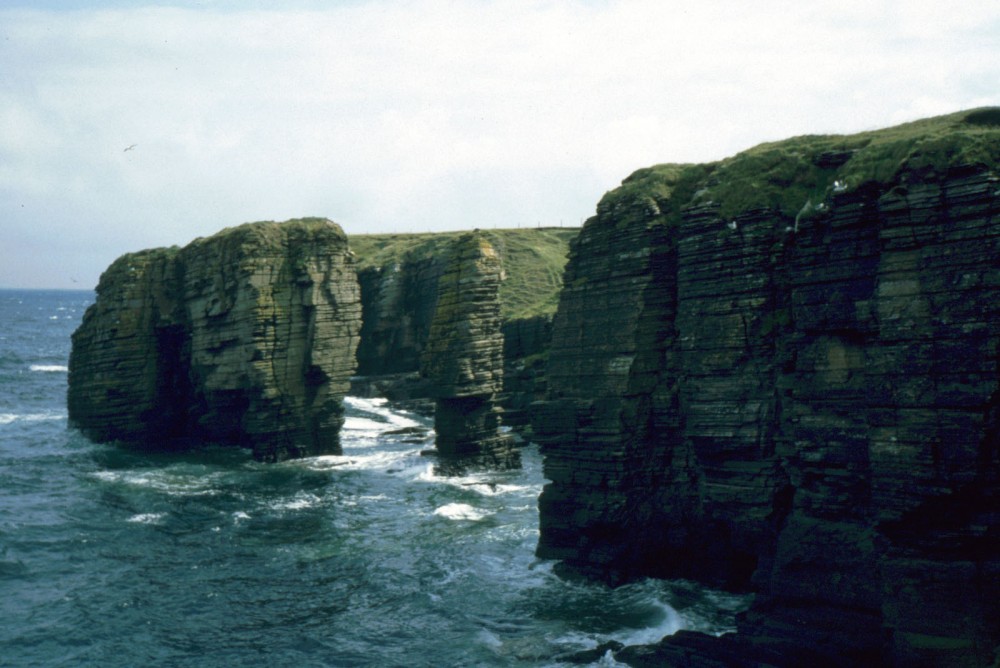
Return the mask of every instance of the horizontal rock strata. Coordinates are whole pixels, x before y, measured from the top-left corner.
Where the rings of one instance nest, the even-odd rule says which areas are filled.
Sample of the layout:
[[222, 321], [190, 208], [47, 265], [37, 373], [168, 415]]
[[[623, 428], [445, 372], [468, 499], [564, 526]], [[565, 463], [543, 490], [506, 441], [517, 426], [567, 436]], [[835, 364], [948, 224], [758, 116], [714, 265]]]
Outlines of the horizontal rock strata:
[[[376, 391], [389, 398], [411, 398], [428, 395], [410, 376], [419, 372], [420, 358], [428, 340], [437, 299], [438, 280], [448, 260], [448, 247], [461, 233], [448, 232], [431, 234], [389, 234], [353, 235], [348, 239], [356, 255], [363, 308], [363, 324], [357, 353], [359, 378], [354, 385], [360, 391]], [[529, 404], [544, 392], [544, 369], [551, 332], [551, 320], [554, 313], [570, 239], [576, 235], [578, 228], [520, 228], [480, 231], [500, 257], [506, 279], [499, 284], [500, 320], [504, 343], [504, 388], [497, 396], [505, 411], [504, 422], [527, 428]]]
[[[643, 169], [605, 197], [573, 246], [552, 336], [547, 399], [534, 406], [533, 424], [549, 482], [541, 495], [539, 555], [615, 580], [644, 575], [689, 577], [758, 594], [724, 653], [746, 647], [745, 665], [989, 665], [1000, 643], [1000, 365], [1000, 178], [1000, 131], [993, 115], [960, 114], [856, 137], [809, 137], [761, 147], [719, 164]], [[658, 656], [708, 666], [711, 642], [688, 638], [660, 648]]]
[[500, 432], [501, 409], [497, 403], [497, 395], [503, 387], [503, 339], [500, 328], [499, 288], [502, 276], [500, 256], [478, 232], [458, 237], [450, 246], [447, 261], [438, 283], [438, 297], [429, 337], [422, 358], [421, 375], [429, 380], [436, 403], [435, 414], [436, 446], [441, 457], [460, 465], [485, 465], [493, 467], [510, 467], [519, 463], [519, 457], [510, 437]]
[[338, 226], [323, 219], [304, 219], [282, 223], [253, 223], [226, 230], [182, 248], [159, 249], [122, 256], [101, 277], [96, 301], [73, 336], [68, 401], [71, 422], [96, 440], [130, 442], [152, 447], [207, 441], [251, 447], [258, 459], [272, 461], [311, 454], [339, 452], [338, 432], [343, 422], [342, 400], [354, 370], [360, 323], [360, 293], [346, 238]]

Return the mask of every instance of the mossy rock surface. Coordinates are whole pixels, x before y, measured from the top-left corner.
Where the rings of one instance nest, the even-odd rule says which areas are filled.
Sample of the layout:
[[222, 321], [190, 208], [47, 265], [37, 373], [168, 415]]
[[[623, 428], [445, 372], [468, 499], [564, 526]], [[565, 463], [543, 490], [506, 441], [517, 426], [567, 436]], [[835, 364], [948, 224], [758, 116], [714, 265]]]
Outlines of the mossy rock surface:
[[720, 161], [702, 164], [663, 164], [641, 169], [626, 178], [620, 187], [606, 194], [598, 206], [598, 215], [612, 214], [617, 224], [623, 224], [636, 217], [678, 222], [681, 210], [694, 205], [716, 203], [723, 218], [734, 217], [743, 212], [758, 209], [774, 209], [791, 219], [825, 201], [831, 194], [849, 192], [875, 182], [889, 186], [904, 185], [965, 165], [997, 165], [1000, 161], [1000, 107], [988, 107], [915, 121], [897, 126], [850, 135], [807, 135], [759, 145]]

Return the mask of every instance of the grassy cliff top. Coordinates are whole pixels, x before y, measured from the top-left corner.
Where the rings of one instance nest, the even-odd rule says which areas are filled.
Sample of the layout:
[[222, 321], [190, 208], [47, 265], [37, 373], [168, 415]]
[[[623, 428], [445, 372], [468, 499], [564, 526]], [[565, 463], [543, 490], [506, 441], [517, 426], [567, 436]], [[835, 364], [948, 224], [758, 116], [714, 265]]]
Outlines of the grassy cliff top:
[[[481, 234], [501, 256], [506, 277], [500, 287], [501, 315], [507, 320], [555, 313], [570, 241], [579, 233], [579, 228], [537, 228], [482, 230]], [[413, 262], [435, 257], [446, 245], [468, 231], [455, 232], [400, 234], [371, 234], [349, 235], [350, 248], [356, 254], [358, 270], [376, 267], [383, 267], [406, 261]]]
[[843, 192], [853, 190], [873, 181], [891, 186], [928, 177], [960, 165], [983, 165], [994, 167], [1000, 164], [1000, 107], [988, 107], [920, 120], [888, 128], [849, 135], [808, 135], [762, 144], [720, 161], [698, 165], [663, 164], [639, 170], [624, 180], [621, 187], [606, 194], [598, 206], [598, 214], [614, 211], [637, 214], [661, 213], [676, 217], [682, 207], [711, 201], [719, 204], [722, 218], [755, 208], [774, 208], [793, 218], [809, 202], [816, 206], [834, 191]]
[[280, 248], [284, 243], [300, 244], [311, 241], [340, 244], [347, 240], [341, 227], [329, 219], [316, 217], [307, 217], [287, 220], [282, 222], [270, 221], [256, 221], [225, 228], [208, 237], [199, 237], [191, 242], [190, 247], [207, 245], [224, 244], [246, 248], [248, 252], [263, 248]]

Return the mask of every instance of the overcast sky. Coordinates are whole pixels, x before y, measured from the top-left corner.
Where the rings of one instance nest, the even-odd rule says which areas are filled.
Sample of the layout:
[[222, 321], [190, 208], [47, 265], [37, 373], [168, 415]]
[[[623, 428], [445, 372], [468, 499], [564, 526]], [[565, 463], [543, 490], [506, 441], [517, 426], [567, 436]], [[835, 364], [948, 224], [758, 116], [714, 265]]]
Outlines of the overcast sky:
[[716, 160], [765, 141], [806, 133], [849, 133], [973, 107], [1000, 104], [1000, 2], [967, 0], [959, 5], [923, 0], [758, 1], [579, 0], [499, 1], [394, 0], [226, 2], [21, 2], [8, 0], [0, 11], [0, 287], [93, 287], [104, 267], [124, 252], [187, 242], [243, 222], [315, 215], [332, 218], [350, 233], [579, 224], [592, 214], [598, 199], [635, 169], [657, 163]]

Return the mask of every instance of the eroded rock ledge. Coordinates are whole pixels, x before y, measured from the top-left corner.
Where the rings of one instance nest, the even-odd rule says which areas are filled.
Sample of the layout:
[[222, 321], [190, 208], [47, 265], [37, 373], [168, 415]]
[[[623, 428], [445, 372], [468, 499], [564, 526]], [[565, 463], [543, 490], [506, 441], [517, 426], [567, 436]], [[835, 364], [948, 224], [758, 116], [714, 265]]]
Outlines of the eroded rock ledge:
[[616, 581], [638, 576], [682, 577], [758, 592], [736, 635], [721, 643], [689, 634], [616, 656], [635, 665], [991, 665], [1000, 644], [1000, 291], [1000, 109], [944, 117], [852, 137], [804, 137], [763, 146], [711, 165], [665, 165], [639, 171], [603, 199], [570, 251], [548, 365], [548, 400], [535, 405], [533, 424], [549, 482], [540, 498], [540, 555]]
[[234, 444], [252, 448], [256, 458], [269, 461], [314, 454], [339, 452], [339, 431], [344, 419], [342, 401], [356, 366], [355, 355], [361, 323], [360, 292], [346, 237], [338, 225], [324, 219], [302, 219], [279, 223], [253, 223], [226, 230], [183, 247], [150, 250], [121, 256], [101, 277], [96, 300], [74, 335], [70, 363], [68, 404], [71, 423], [96, 440], [129, 442], [152, 448], [178, 446], [192, 441]]

